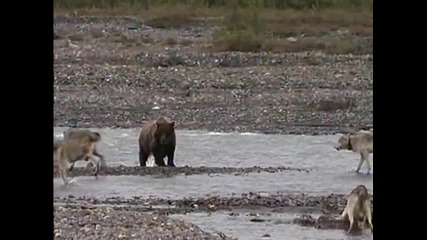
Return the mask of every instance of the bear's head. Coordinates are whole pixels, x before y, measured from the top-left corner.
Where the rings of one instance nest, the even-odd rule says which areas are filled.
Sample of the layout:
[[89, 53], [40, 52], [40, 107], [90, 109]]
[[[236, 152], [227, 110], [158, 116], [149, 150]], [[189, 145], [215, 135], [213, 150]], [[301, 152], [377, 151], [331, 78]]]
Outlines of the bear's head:
[[175, 122], [173, 121], [169, 121], [162, 117], [156, 120], [156, 130], [154, 136], [158, 142], [162, 145], [165, 145], [173, 142], [174, 141], [175, 131]]

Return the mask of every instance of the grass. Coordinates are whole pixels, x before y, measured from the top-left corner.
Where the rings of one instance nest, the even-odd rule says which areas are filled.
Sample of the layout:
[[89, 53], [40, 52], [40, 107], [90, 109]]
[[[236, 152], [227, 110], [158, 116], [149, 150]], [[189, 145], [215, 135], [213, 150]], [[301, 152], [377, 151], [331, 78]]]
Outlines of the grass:
[[[320, 50], [332, 53], [352, 53], [361, 48], [362, 41], [356, 38], [372, 37], [372, 14], [372, 0], [54, 0], [54, 7], [55, 15], [66, 15], [70, 14], [132, 16], [143, 19], [146, 25], [157, 28], [177, 28], [200, 24], [209, 24], [221, 27], [213, 36], [211, 43], [211, 51], [259, 51], [263, 50], [279, 52], [286, 51], [297, 51]], [[331, 32], [343, 32], [345, 36], [331, 37]], [[164, 42], [175, 44], [177, 42], [169, 39]]]

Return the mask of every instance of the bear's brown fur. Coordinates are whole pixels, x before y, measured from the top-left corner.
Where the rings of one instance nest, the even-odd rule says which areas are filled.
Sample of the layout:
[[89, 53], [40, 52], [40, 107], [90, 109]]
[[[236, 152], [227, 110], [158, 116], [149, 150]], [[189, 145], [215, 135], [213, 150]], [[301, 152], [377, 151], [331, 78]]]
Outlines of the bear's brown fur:
[[150, 155], [153, 155], [155, 162], [157, 166], [166, 166], [164, 160], [165, 157], [168, 157], [167, 166], [175, 167], [174, 160], [174, 154], [176, 146], [175, 123], [174, 121], [170, 121], [163, 117], [161, 117], [156, 120], [145, 123], [142, 128], [140, 133], [139, 140], [139, 158], [140, 166], [146, 166], [146, 163]]

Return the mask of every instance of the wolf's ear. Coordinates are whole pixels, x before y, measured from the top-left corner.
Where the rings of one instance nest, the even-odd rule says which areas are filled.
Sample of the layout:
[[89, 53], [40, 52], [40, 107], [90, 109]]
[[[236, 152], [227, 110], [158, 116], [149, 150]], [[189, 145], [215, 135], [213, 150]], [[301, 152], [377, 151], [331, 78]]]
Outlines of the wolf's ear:
[[175, 122], [176, 121], [173, 121], [169, 123], [172, 128], [175, 128], [176, 127]]
[[98, 132], [92, 131], [95, 136], [100, 139], [101, 139], [101, 134]]

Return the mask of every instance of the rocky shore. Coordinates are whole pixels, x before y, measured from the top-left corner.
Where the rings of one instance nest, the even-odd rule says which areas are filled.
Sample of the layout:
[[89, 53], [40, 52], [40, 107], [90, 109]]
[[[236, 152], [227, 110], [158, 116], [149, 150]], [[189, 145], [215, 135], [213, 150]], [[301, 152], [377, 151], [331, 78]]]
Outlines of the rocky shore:
[[[153, 234], [160, 234], [164, 240], [172, 237], [183, 237], [183, 239], [232, 239], [217, 231], [219, 237], [206, 232], [191, 224], [184, 223], [180, 220], [172, 220], [166, 216], [177, 214], [188, 214], [204, 212], [209, 213], [217, 212], [231, 216], [236, 216], [243, 214], [249, 216], [248, 221], [256, 223], [270, 222], [274, 224], [293, 224], [320, 229], [347, 229], [349, 225], [348, 221], [341, 219], [339, 215], [345, 207], [346, 200], [344, 195], [333, 194], [326, 196], [288, 195], [275, 195], [256, 193], [247, 193], [240, 196], [222, 197], [206, 197], [194, 199], [179, 199], [175, 200], [158, 198], [144, 198], [140, 197], [126, 198], [119, 197], [102, 199], [70, 196], [54, 198], [55, 224], [55, 233], [56, 239], [66, 239], [70, 234], [87, 238], [97, 238], [105, 236], [128, 237], [127, 239], [136, 239], [141, 236], [145, 239], [152, 239]], [[299, 215], [292, 220], [280, 220], [269, 217], [272, 213], [285, 213], [290, 212]], [[77, 232], [71, 225], [79, 225]], [[323, 214], [317, 218], [310, 214]], [[115, 230], [112, 226], [118, 226]]]
[[[203, 129], [211, 131], [227, 131], [298, 134], [331, 134], [344, 131], [349, 124], [370, 124], [373, 118], [373, 55], [332, 55], [319, 52], [285, 53], [266, 53], [211, 52], [205, 49], [213, 32], [212, 27], [189, 26], [185, 28], [165, 29], [150, 27], [135, 19], [115, 17], [75, 17], [55, 17], [54, 64], [55, 78], [54, 83], [55, 91], [54, 118], [55, 126], [100, 127], [139, 127], [146, 120], [165, 115], [176, 120], [180, 129]], [[183, 44], [184, 40], [191, 43]]]
[[222, 234], [220, 235], [214, 235], [204, 231], [195, 225], [179, 220], [170, 218], [164, 215], [155, 214], [151, 214], [134, 211], [116, 210], [110, 207], [90, 208], [74, 208], [58, 207], [54, 206], [54, 239], [140, 239], [155, 240], [159, 239], [170, 240], [180, 239], [195, 240], [212, 240], [231, 239]]
[[[230, 167], [187, 167], [189, 166], [172, 168], [168, 167], [149, 167], [143, 168], [138, 166], [134, 167], [124, 166], [116, 166], [114, 167], [107, 167], [100, 170], [100, 174], [103, 175], [115, 176], [122, 175], [132, 175], [143, 176], [150, 175], [163, 176], [165, 177], [182, 174], [186, 175], [205, 174], [227, 174], [242, 175], [252, 173], [259, 173], [261, 172], [274, 173], [286, 171], [291, 171], [308, 172], [311, 170], [299, 168], [281, 167], [259, 167], [257, 166], [244, 168]], [[88, 168], [76, 167], [70, 172], [70, 176], [74, 177], [77, 176], [89, 176], [93, 175], [93, 169], [89, 167]]]
[[[173, 210], [169, 213], [178, 213], [176, 209], [181, 209], [186, 212], [211, 211], [241, 209], [262, 209], [266, 208], [276, 212], [285, 212], [290, 210], [294, 211], [300, 209], [310, 209], [314, 212], [319, 212], [331, 214], [337, 214], [341, 213], [345, 206], [346, 202], [346, 196], [341, 194], [332, 194], [325, 196], [311, 196], [304, 194], [297, 195], [285, 194], [254, 193], [250, 192], [237, 195], [225, 197], [217, 196], [210, 196], [194, 198], [173, 199], [153, 197], [147, 198], [137, 196], [130, 198], [115, 197], [102, 199], [90, 197], [77, 197], [72, 195], [65, 197], [54, 197], [54, 203], [60, 203], [78, 205], [101, 205], [99, 204], [115, 205], [129, 209], [136, 206], [142, 209], [155, 210], [154, 206], [161, 206], [165, 207], [158, 210], [167, 211], [169, 206]], [[373, 210], [373, 194], [371, 200]]]

